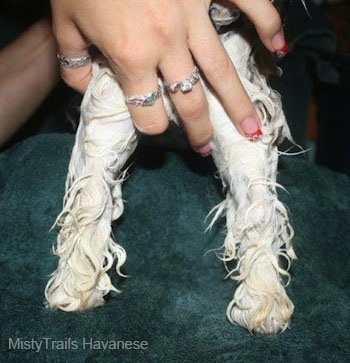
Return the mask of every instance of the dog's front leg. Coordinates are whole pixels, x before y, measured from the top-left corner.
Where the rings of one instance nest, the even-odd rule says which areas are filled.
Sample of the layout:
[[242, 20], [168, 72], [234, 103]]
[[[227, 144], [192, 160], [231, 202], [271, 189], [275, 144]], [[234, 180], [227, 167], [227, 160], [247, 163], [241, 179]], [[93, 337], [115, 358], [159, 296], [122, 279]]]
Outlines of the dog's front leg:
[[[69, 311], [89, 309], [104, 303], [103, 297], [111, 290], [115, 290], [107, 273], [116, 257], [118, 274], [126, 258], [126, 251], [111, 238], [111, 222], [122, 214], [123, 208], [121, 193], [121, 186], [125, 175], [122, 170], [125, 163], [136, 147], [136, 134], [129, 114], [123, 111], [123, 96], [109, 71], [95, 65], [94, 78], [83, 100], [81, 112], [81, 119], [69, 167], [63, 211], [57, 219], [57, 223], [60, 227], [55, 253], [59, 258], [58, 267], [48, 282], [45, 293], [48, 307]], [[120, 101], [121, 105], [116, 104]]]
[[[239, 285], [227, 310], [227, 316], [231, 322], [235, 322], [254, 332], [261, 333], [274, 334], [286, 328], [293, 312], [293, 305], [286, 293], [282, 280], [283, 275], [289, 277], [288, 272], [280, 266], [279, 261], [280, 256], [286, 257], [288, 262], [294, 255], [291, 245], [291, 240], [293, 232], [289, 224], [287, 213], [282, 203], [278, 200], [275, 182], [277, 153], [262, 142], [252, 142], [243, 139], [230, 141], [226, 138], [218, 142], [219, 146], [213, 154], [226, 190], [226, 198], [220, 207], [226, 212], [227, 235], [225, 240], [223, 258], [229, 272], [228, 277], [238, 281]], [[234, 267], [230, 264], [236, 263]]]
[[287, 212], [283, 204], [278, 200], [276, 179], [278, 155], [277, 145], [279, 140], [290, 133], [283, 113], [279, 95], [269, 88], [264, 77], [259, 72], [250, 59], [250, 45], [238, 34], [232, 34], [224, 43], [236, 67], [242, 82], [260, 114], [262, 122], [263, 138], [252, 141], [238, 134], [231, 121], [214, 95], [208, 89], [207, 94], [210, 106], [210, 116], [214, 130], [213, 156], [223, 183], [226, 194], [225, 200], [218, 206], [217, 214], [226, 213], [227, 234], [222, 257], [229, 272], [227, 276], [237, 281], [239, 285], [227, 310], [228, 319], [243, 326], [252, 332], [274, 334], [287, 328], [294, 308], [286, 293], [282, 279], [284, 275], [289, 280], [288, 267], [283, 268], [279, 262], [281, 256], [286, 258], [288, 265], [295, 256], [291, 244], [293, 230], [289, 223]]

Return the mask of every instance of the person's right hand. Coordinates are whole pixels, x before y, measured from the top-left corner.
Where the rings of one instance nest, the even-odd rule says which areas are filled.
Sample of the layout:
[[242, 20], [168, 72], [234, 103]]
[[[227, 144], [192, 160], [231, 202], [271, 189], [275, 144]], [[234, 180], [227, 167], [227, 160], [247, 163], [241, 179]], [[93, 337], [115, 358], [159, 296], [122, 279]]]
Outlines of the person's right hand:
[[[230, 118], [240, 133], [248, 137], [261, 135], [259, 118], [239, 79], [234, 67], [219, 39], [208, 15], [211, 0], [105, 0], [101, 1], [87, 0], [51, 0], [54, 29], [60, 54], [69, 57], [78, 57], [86, 54], [92, 44], [105, 55], [119, 82], [125, 95], [139, 96], [145, 95], [156, 89], [159, 75], [169, 84], [186, 79], [197, 64], [219, 98]], [[208, 106], [202, 87], [198, 81], [191, 92], [184, 94], [179, 91], [170, 96], [182, 120], [192, 147], [203, 155], [210, 153], [210, 141], [212, 137], [212, 129], [208, 113]], [[270, 51], [281, 52], [287, 50], [279, 15], [269, 0], [232, 0], [253, 22], [262, 41]], [[128, 106], [135, 125], [142, 132], [150, 135], [162, 133], [168, 127], [168, 120], [161, 98], [151, 107]], [[73, 69], [61, 67], [62, 78], [71, 86], [81, 92], [85, 91], [91, 78], [91, 63], [82, 67]]]

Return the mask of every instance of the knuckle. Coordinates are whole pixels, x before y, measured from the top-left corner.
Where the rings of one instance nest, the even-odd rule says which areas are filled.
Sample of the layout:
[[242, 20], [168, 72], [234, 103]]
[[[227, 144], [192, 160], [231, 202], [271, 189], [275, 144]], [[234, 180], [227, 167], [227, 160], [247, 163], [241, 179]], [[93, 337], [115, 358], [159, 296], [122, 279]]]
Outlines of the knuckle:
[[159, 39], [165, 44], [169, 42], [173, 43], [178, 31], [178, 25], [177, 25], [172, 22], [168, 23], [158, 22], [158, 23], [154, 25], [154, 33], [158, 35]]
[[68, 86], [81, 93], [84, 93], [86, 89], [89, 82], [89, 75], [87, 74], [78, 74], [78, 72], [72, 71], [61, 70], [61, 77], [62, 79]]
[[194, 121], [201, 120], [205, 115], [207, 113], [208, 107], [205, 97], [192, 97], [190, 101], [182, 108], [181, 113], [181, 117], [182, 117], [184, 121]]
[[167, 129], [167, 125], [163, 124], [161, 125], [153, 125], [147, 130], [146, 134], [153, 136], [159, 135], [163, 134], [166, 130]]
[[142, 131], [143, 134], [151, 136], [159, 135], [164, 133], [168, 127], [168, 122], [166, 121], [160, 121], [158, 122], [154, 122], [147, 125], [143, 126], [141, 131]]
[[214, 57], [209, 60], [209, 67], [208, 67], [212, 73], [216, 75], [216, 77], [221, 77], [224, 81], [231, 74], [232, 70], [232, 63], [228, 56], [223, 56], [225, 57]]
[[159, 38], [165, 42], [173, 42], [175, 37], [176, 37], [181, 29], [179, 26], [183, 19], [181, 17], [181, 12], [179, 9], [179, 4], [171, 4], [167, 5], [171, 7], [167, 10], [173, 15], [169, 18], [160, 13], [155, 14], [153, 18], [154, 20], [152, 23], [153, 30], [153, 34], [156, 34]]
[[151, 124], [145, 127], [143, 133], [146, 135], [153, 136], [163, 134], [168, 127], [168, 125], [164, 123], [160, 123], [155, 124]]
[[131, 42], [126, 42], [117, 46], [119, 47], [112, 47], [108, 50], [107, 55], [108, 60], [114, 64], [119, 67], [128, 74], [135, 75], [140, 74], [144, 70], [149, 58], [149, 52], [145, 51], [142, 47], [138, 47], [135, 43]]

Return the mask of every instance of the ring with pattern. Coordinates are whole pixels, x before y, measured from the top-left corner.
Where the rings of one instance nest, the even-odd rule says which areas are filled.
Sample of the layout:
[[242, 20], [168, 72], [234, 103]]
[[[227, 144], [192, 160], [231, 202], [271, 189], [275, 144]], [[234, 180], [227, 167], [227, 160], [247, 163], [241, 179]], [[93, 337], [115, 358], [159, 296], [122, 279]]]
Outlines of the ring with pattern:
[[125, 102], [132, 105], [136, 106], [140, 106], [144, 107], [153, 106], [156, 101], [161, 95], [161, 88], [159, 84], [157, 88], [157, 89], [150, 93], [144, 96], [126, 96], [125, 98]]
[[67, 57], [63, 55], [57, 53], [57, 57], [61, 66], [63, 67], [70, 68], [78, 68], [84, 66], [90, 62], [91, 60], [91, 56], [88, 54], [85, 55], [80, 57]]
[[169, 84], [165, 83], [165, 87], [167, 88], [169, 92], [174, 93], [175, 93], [180, 90], [183, 93], [187, 93], [191, 91], [192, 91], [194, 85], [198, 82], [199, 78], [199, 71], [198, 67], [195, 67], [194, 69], [189, 76], [189, 77], [182, 81]]

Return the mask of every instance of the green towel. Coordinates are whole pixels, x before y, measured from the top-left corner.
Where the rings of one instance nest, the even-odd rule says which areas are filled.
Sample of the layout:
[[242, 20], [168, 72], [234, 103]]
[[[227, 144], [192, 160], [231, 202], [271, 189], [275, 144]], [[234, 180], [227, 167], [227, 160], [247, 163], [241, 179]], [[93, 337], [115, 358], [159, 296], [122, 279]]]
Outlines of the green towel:
[[[205, 253], [222, 245], [224, 237], [224, 224], [219, 222], [211, 232], [204, 233], [206, 215], [222, 198], [219, 181], [213, 177], [215, 169], [210, 158], [204, 160], [194, 155], [159, 152], [157, 160], [146, 165], [143, 149], [139, 154], [144, 158], [137, 158], [124, 187], [125, 213], [114, 229], [116, 239], [127, 249], [128, 257], [124, 270], [130, 277], [120, 281], [112, 271], [112, 278], [123, 293], [110, 296], [105, 306], [88, 312], [76, 313], [53, 312], [44, 308], [44, 290], [48, 275], [56, 267], [57, 261], [51, 250], [57, 231], [49, 231], [61, 207], [68, 162], [74, 137], [66, 134], [48, 134], [32, 137], [0, 154], [0, 290], [1, 362], [147, 362], [154, 363], [215, 362], [220, 363], [237, 362], [325, 362], [348, 362], [350, 355], [350, 290], [349, 286], [350, 264], [350, 178], [293, 157], [281, 158], [278, 181], [287, 188], [288, 193], [281, 191], [279, 198], [289, 206], [291, 219], [296, 233], [294, 241], [298, 259], [292, 266], [292, 280], [288, 292], [296, 307], [289, 331], [275, 337], [251, 335], [241, 327], [232, 325], [226, 320], [225, 309], [232, 296], [235, 282], [224, 280], [225, 270], [214, 252]], [[27, 349], [19, 349], [20, 342], [27, 345]], [[41, 349], [36, 350], [34, 344], [41, 342]]]

